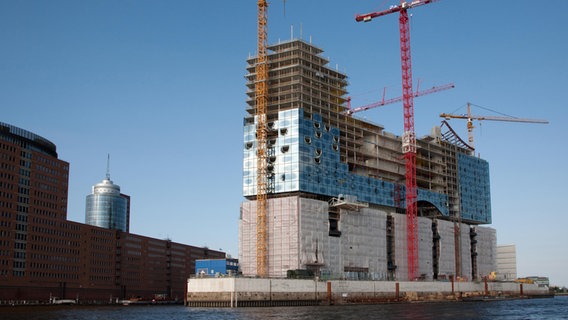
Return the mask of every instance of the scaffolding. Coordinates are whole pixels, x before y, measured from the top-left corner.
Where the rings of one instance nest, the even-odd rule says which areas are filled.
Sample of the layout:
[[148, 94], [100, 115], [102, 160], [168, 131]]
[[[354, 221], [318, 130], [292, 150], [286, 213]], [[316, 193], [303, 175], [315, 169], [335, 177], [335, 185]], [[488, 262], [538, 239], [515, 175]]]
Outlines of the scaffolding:
[[[278, 112], [291, 109], [302, 108], [306, 117], [310, 118], [315, 114], [321, 115], [324, 130], [333, 127], [338, 128], [340, 132], [339, 146], [341, 161], [347, 164], [351, 173], [378, 179], [402, 185], [405, 178], [405, 165], [401, 147], [402, 141], [400, 136], [384, 131], [384, 126], [344, 114], [347, 109], [347, 75], [326, 66], [330, 62], [320, 55], [324, 50], [302, 40], [292, 40], [268, 46], [268, 100], [266, 108], [266, 121], [269, 133], [271, 124], [278, 119]], [[446, 136], [429, 135], [417, 140], [416, 167], [417, 188], [450, 195], [454, 202], [453, 194], [457, 187], [450, 177], [455, 174], [455, 157], [448, 157], [448, 153], [459, 153], [470, 154], [471, 150], [467, 144], [461, 142], [458, 136], [454, 133]], [[252, 57], [247, 60], [248, 64], [247, 71], [247, 111], [249, 115], [245, 119], [245, 125], [254, 123], [254, 117], [257, 113], [257, 97], [256, 93], [257, 75], [257, 57]], [[270, 147], [270, 137], [267, 142]]]
[[[283, 197], [296, 196], [324, 201], [328, 206], [324, 215], [329, 229], [324, 231], [331, 243], [349, 235], [339, 226], [342, 218], [357, 219], [359, 209], [384, 209], [388, 214], [405, 213], [406, 190], [404, 184], [406, 173], [401, 137], [385, 131], [382, 125], [344, 114], [347, 109], [347, 75], [327, 66], [329, 61], [322, 56], [323, 50], [303, 40], [290, 40], [267, 47], [266, 61], [268, 72], [265, 118], [258, 119], [258, 57], [250, 57], [247, 61], [247, 115], [244, 120], [245, 156], [243, 184], [245, 195], [249, 200], [256, 200], [258, 192], [264, 190], [266, 195], [266, 215], [271, 221], [281, 216], [270, 216], [270, 201]], [[474, 167], [480, 164], [471, 156], [473, 151], [444, 121], [441, 127], [435, 127], [430, 134], [416, 140], [416, 184], [418, 188], [418, 216], [448, 221], [453, 224], [453, 260], [448, 257], [449, 247], [442, 247], [436, 255], [430, 257], [432, 263], [439, 263], [437, 274], [448, 274], [448, 263], [454, 263], [458, 273], [471, 274], [469, 244], [471, 239], [462, 226], [459, 163]], [[385, 222], [385, 244], [389, 242], [384, 263], [388, 268], [384, 278], [397, 278], [408, 269], [405, 250], [406, 242], [402, 237], [407, 231], [396, 221], [401, 215], [395, 215]], [[264, 147], [267, 165], [262, 186], [255, 186], [252, 178], [261, 167], [256, 158], [255, 142], [258, 148]], [[317, 256], [306, 263], [315, 268], [322, 260], [317, 257], [324, 240], [318, 238], [309, 254]], [[424, 222], [421, 228], [424, 237], [435, 234], [431, 224]], [[359, 197], [362, 203], [340, 199], [337, 194], [347, 194]], [[259, 127], [264, 128], [266, 143], [261, 146], [258, 131]], [[360, 272], [364, 266], [356, 265], [347, 272]], [[439, 223], [446, 237], [448, 224]], [[343, 258], [333, 258], [325, 263], [341, 262]], [[266, 236], [266, 243], [273, 241], [270, 231]], [[268, 265], [269, 274], [277, 270]], [[479, 224], [483, 221], [464, 221], [468, 223]]]

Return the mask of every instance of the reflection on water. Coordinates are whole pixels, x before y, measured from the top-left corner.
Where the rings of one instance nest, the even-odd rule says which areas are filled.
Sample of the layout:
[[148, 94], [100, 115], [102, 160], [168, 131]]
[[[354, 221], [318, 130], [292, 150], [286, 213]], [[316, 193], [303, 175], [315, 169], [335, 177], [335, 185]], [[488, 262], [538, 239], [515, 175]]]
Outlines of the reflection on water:
[[466, 302], [394, 304], [340, 306], [253, 308], [224, 309], [189, 308], [182, 306], [104, 306], [100, 307], [88, 306], [55, 306], [33, 307], [0, 307], [0, 320], [57, 320], [61, 319], [78, 320], [147, 320], [151, 319], [168, 320], [195, 319], [271, 319], [309, 320], [330, 319], [490, 319], [568, 319], [568, 296], [545, 299], [532, 299], [488, 302]]

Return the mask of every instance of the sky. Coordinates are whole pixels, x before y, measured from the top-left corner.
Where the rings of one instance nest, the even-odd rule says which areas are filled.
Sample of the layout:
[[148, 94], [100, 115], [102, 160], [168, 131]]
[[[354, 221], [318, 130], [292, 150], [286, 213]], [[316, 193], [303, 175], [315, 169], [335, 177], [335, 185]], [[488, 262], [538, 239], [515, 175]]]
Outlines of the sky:
[[[108, 0], [86, 1], [62, 0], [39, 1], [0, 0], [0, 121], [31, 131], [55, 143], [60, 158], [70, 163], [68, 220], [85, 223], [85, 198], [106, 175], [108, 153], [111, 179], [131, 198], [131, 233], [216, 249], [238, 256], [238, 221], [242, 192], [243, 120], [246, 113], [246, 58], [256, 54], [257, 21], [256, 0], [232, 0], [202, 1]], [[568, 116], [565, 91], [568, 84], [567, 0], [535, 1], [443, 0], [411, 10], [411, 39], [413, 82], [422, 89], [453, 82], [456, 88], [415, 99], [415, 128], [418, 137], [429, 134], [431, 128], [441, 123], [440, 113], [465, 114], [467, 101], [484, 108], [472, 108], [475, 115], [547, 119], [549, 124], [476, 121], [474, 130], [476, 154], [490, 163], [493, 226], [497, 231], [497, 244], [516, 244], [518, 276], [547, 275], [553, 285], [568, 286], [567, 210], [564, 205], [567, 194], [566, 147], [568, 132], [564, 122]], [[286, 0], [272, 0], [268, 10], [268, 36], [270, 44], [299, 37], [323, 49], [332, 67], [349, 75], [349, 92], [354, 107], [380, 100], [386, 87], [387, 98], [401, 96], [401, 81], [398, 14], [384, 16], [369, 23], [355, 23], [354, 15], [386, 9], [398, 0]], [[386, 131], [401, 135], [403, 128], [402, 105], [394, 104], [358, 114], [363, 118], [385, 126]], [[466, 122], [455, 118], [449, 124], [466, 140]]]

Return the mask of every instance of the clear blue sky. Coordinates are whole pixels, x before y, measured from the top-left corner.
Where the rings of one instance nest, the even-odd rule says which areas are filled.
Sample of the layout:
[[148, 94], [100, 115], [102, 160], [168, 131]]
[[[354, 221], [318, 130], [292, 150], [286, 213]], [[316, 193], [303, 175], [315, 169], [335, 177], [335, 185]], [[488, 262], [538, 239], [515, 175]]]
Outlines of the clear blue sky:
[[[84, 223], [85, 196], [91, 192], [91, 186], [105, 178], [107, 153], [111, 153], [111, 178], [132, 198], [131, 231], [138, 234], [222, 250], [237, 256], [239, 204], [242, 200], [242, 120], [246, 110], [245, 59], [256, 52], [256, 0], [180, 1], [111, 0], [87, 1], [18, 1], [0, 1], [0, 120], [42, 135], [57, 145], [60, 158], [70, 163], [68, 219]], [[517, 244], [518, 276], [541, 275], [550, 277], [553, 284], [568, 286], [567, 211], [565, 205], [567, 173], [566, 168], [568, 61], [567, 20], [568, 0], [535, 1], [444, 0], [412, 10], [412, 54], [415, 85], [420, 77], [421, 89], [454, 81], [457, 88], [415, 99], [416, 133], [421, 136], [440, 123], [440, 112], [464, 113], [467, 101], [517, 117], [549, 119], [549, 125], [496, 122], [476, 123], [475, 135], [477, 152], [490, 163], [492, 196], [493, 227], [497, 229], [498, 244]], [[354, 106], [379, 100], [386, 85], [389, 97], [400, 96], [400, 65], [397, 15], [386, 16], [365, 24], [354, 22], [355, 14], [385, 9], [398, 0], [316, 1], [286, 0], [272, 0], [269, 9], [269, 43], [290, 39], [292, 33], [321, 47], [333, 66], [348, 74]], [[402, 133], [402, 105], [390, 105], [360, 115], [386, 127], [387, 132]], [[452, 119], [451, 123], [465, 139], [465, 121]], [[482, 109], [473, 109], [477, 115], [494, 115]]]

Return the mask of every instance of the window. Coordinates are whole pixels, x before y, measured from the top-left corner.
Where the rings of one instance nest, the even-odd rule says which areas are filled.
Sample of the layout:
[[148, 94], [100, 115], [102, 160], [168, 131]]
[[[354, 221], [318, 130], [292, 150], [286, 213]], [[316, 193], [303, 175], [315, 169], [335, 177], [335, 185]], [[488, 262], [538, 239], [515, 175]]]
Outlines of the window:
[[339, 221], [336, 219], [329, 219], [329, 236], [335, 237], [339, 237], [341, 236], [341, 232], [339, 229]]

